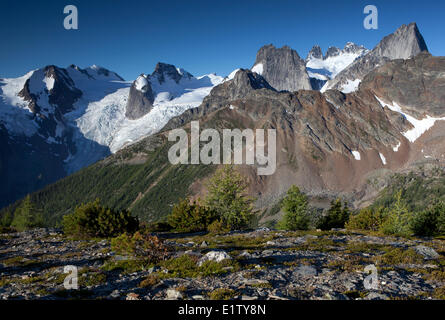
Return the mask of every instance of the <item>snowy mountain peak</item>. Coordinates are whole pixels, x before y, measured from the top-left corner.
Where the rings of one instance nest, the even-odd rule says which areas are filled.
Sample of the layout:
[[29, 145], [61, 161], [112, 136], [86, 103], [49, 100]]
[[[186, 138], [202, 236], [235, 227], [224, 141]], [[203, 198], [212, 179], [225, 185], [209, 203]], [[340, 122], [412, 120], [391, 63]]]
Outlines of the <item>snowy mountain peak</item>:
[[148, 79], [147, 81], [147, 76], [144, 74], [142, 74], [136, 79], [135, 84], [135, 89], [144, 93], [147, 92], [149, 84]]
[[100, 80], [105, 78], [107, 80], [124, 81], [124, 79], [118, 75], [118, 74], [107, 69], [96, 65], [92, 65], [92, 66], [85, 69], [88, 73], [96, 79]]
[[343, 50], [343, 53], [359, 53], [365, 51], [366, 51], [366, 49], [363, 45], [359, 46], [356, 44], [352, 42], [348, 42], [345, 46]]
[[321, 49], [318, 51], [319, 46], [315, 46], [309, 53], [306, 62], [306, 66], [314, 89], [321, 89], [327, 81], [336, 77], [339, 73], [350, 65], [358, 58], [362, 56], [368, 52], [368, 50], [362, 46], [359, 46], [352, 42], [348, 42], [342, 50], [336, 47], [330, 47], [327, 51], [325, 56], [321, 57], [322, 54]]

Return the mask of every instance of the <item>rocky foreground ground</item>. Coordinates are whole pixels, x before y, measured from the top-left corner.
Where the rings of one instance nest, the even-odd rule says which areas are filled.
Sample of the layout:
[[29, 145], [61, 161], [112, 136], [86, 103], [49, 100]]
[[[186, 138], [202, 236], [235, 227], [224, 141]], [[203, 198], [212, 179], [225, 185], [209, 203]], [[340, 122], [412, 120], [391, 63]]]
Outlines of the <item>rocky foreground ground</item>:
[[[0, 235], [0, 299], [103, 299], [151, 300], [170, 299], [240, 299], [244, 300], [273, 299], [445, 299], [445, 240], [435, 239], [406, 239], [348, 232], [343, 230], [327, 232], [279, 232], [265, 229], [217, 236], [205, 235], [160, 235], [171, 248], [169, 260], [144, 269], [133, 266], [130, 258], [117, 255], [112, 251], [109, 240], [69, 240], [58, 230], [38, 229], [33, 231]], [[66, 275], [63, 268], [68, 265], [78, 266], [78, 290], [65, 290], [63, 283]], [[371, 263], [377, 267], [378, 286], [374, 289], [365, 287], [365, 278], [369, 279], [369, 273], [364, 270]], [[203, 260], [226, 259], [207, 269], [197, 267]]]

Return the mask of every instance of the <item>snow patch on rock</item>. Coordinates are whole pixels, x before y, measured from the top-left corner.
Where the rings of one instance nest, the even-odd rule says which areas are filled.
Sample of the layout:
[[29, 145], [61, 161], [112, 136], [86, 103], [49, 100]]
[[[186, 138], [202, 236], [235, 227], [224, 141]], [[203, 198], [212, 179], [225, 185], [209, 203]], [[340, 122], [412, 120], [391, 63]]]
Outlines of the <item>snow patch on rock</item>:
[[385, 164], [386, 166], [387, 162], [385, 156], [381, 153], [379, 153], [380, 158], [384, 166]]
[[251, 71], [256, 73], [260, 75], [262, 75], [262, 74], [264, 70], [264, 68], [262, 63], [259, 63], [255, 65], [251, 70]]
[[341, 91], [344, 93], [349, 93], [353, 92], [357, 90], [361, 81], [360, 79], [357, 79], [353, 80], [348, 80], [348, 82], [342, 86], [342, 87]]
[[354, 156], [355, 160], [360, 161], [361, 159], [361, 157], [360, 152], [356, 151], [352, 151], [352, 155]]
[[386, 103], [382, 100], [377, 97], [376, 98], [383, 107], [387, 107], [391, 110], [395, 112], [399, 113], [405, 117], [408, 122], [412, 124], [413, 128], [403, 133], [402, 134], [412, 143], [416, 141], [419, 138], [427, 131], [432, 127], [433, 127], [436, 121], [445, 120], [445, 117], [439, 118], [435, 118], [428, 115], [424, 118], [420, 120], [415, 118], [404, 112], [403, 113], [402, 107], [395, 102], [391, 104]]

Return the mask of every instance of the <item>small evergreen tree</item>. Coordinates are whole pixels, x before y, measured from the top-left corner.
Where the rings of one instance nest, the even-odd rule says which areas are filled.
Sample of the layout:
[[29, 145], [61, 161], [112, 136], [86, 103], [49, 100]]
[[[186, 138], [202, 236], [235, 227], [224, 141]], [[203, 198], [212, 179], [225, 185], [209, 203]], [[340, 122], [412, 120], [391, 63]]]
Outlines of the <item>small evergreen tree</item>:
[[324, 230], [330, 230], [333, 228], [344, 228], [347, 221], [348, 221], [350, 213], [346, 202], [343, 204], [340, 198], [336, 200], [331, 202], [331, 206], [326, 215], [321, 218], [318, 225], [318, 228]]
[[443, 202], [439, 202], [424, 211], [415, 213], [412, 220], [411, 225], [411, 229], [415, 235], [420, 236], [432, 236], [439, 235], [445, 232], [445, 205]]
[[396, 196], [396, 201], [390, 209], [386, 220], [382, 227], [383, 233], [390, 235], [408, 236], [412, 234], [411, 228], [413, 215], [409, 210], [405, 202], [402, 198], [402, 191], [399, 191]]
[[10, 211], [6, 211], [1, 218], [0, 222], [0, 226], [4, 227], [6, 228], [11, 226], [13, 220], [13, 216]]
[[34, 228], [43, 226], [43, 219], [40, 211], [31, 200], [30, 194], [29, 196], [28, 194], [17, 209], [15, 210], [13, 219], [11, 223], [11, 226], [18, 231], [23, 231]]
[[282, 207], [281, 207], [285, 214], [282, 221], [279, 223], [279, 227], [288, 230], [308, 230], [310, 220], [308, 214], [308, 199], [304, 194], [300, 192], [299, 188], [294, 185], [291, 186], [282, 202]]
[[245, 178], [240, 174], [230, 165], [226, 165], [216, 171], [214, 175], [209, 181], [207, 185], [208, 190], [208, 194], [205, 200], [206, 206], [211, 210], [213, 210], [224, 225], [232, 230], [237, 229], [243, 229], [249, 226], [253, 217], [253, 212], [252, 199], [246, 196], [247, 188], [248, 186]]

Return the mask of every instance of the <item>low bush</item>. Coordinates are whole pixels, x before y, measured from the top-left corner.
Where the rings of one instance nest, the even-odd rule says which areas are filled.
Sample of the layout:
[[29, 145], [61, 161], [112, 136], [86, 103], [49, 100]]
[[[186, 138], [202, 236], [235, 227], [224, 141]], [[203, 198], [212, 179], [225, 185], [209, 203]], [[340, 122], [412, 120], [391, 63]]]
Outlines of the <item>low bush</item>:
[[209, 209], [201, 205], [197, 202], [190, 203], [190, 199], [186, 199], [181, 201], [173, 207], [172, 213], [168, 216], [168, 222], [175, 231], [182, 232], [192, 232], [203, 231], [207, 230], [208, 226], [218, 219], [214, 211]]
[[223, 288], [218, 288], [208, 293], [209, 299], [212, 300], [229, 300], [236, 296], [238, 294], [233, 289]]
[[370, 208], [366, 208], [361, 210], [357, 215], [351, 215], [347, 223], [346, 224], [346, 228], [350, 230], [358, 230], [375, 231], [379, 231], [385, 221], [386, 216], [383, 207], [375, 210]]
[[111, 249], [118, 254], [126, 257], [136, 263], [142, 268], [147, 267], [150, 265], [158, 263], [166, 259], [168, 255], [168, 249], [158, 237], [143, 233], [137, 232], [132, 235], [127, 234], [123, 234], [111, 240]]
[[230, 230], [230, 228], [224, 224], [221, 220], [216, 220], [210, 224], [207, 228], [208, 231], [213, 234], [224, 234], [229, 232]]
[[96, 237], [101, 238], [114, 237], [123, 233], [133, 233], [138, 229], [139, 225], [138, 219], [132, 216], [129, 211], [125, 210], [121, 211], [117, 211], [101, 206], [98, 198], [96, 201], [80, 205], [75, 209], [74, 213], [64, 216], [62, 221], [64, 232], [69, 235], [79, 237]]

